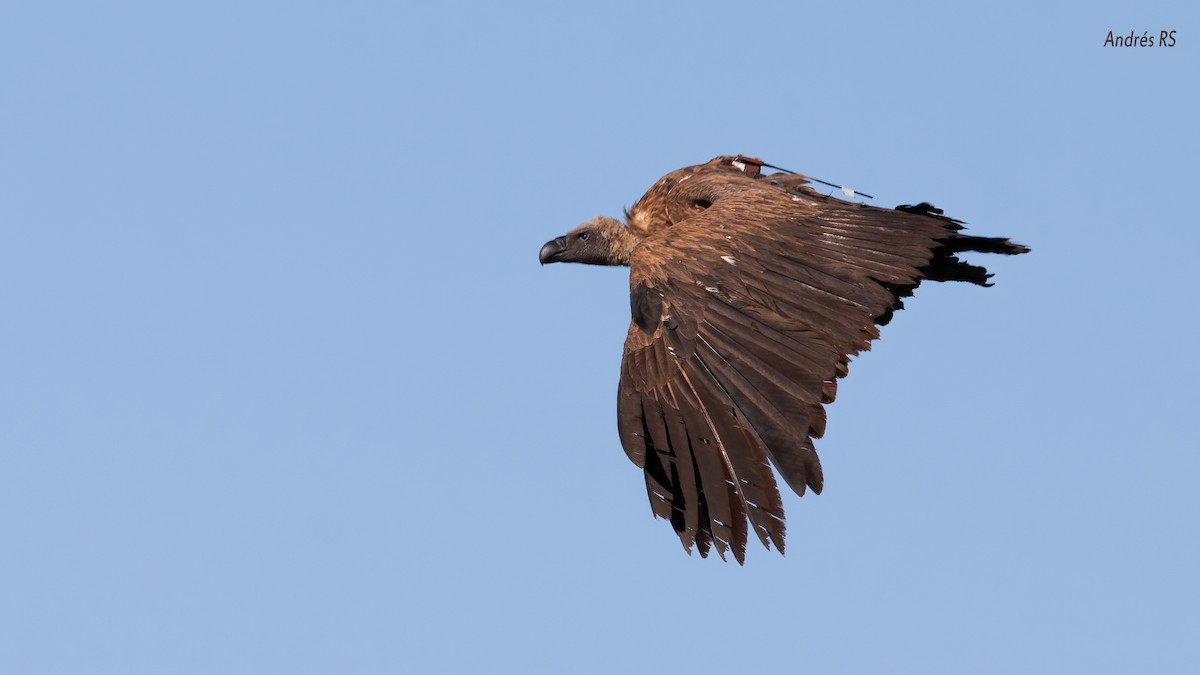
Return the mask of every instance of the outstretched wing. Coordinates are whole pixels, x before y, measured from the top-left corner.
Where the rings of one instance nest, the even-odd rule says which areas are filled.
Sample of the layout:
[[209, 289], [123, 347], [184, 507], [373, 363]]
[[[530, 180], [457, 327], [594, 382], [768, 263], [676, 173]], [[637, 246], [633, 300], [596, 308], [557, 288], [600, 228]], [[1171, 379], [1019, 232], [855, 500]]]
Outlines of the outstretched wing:
[[828, 199], [802, 188], [740, 178], [731, 185], [719, 175], [712, 186], [696, 175], [690, 202], [695, 214], [646, 240], [631, 254], [631, 322], [622, 363], [618, 405], [619, 432], [627, 454], [644, 472], [653, 513], [670, 521], [689, 553], [694, 544], [704, 556], [714, 545], [723, 559], [730, 548], [742, 563], [750, 527], [766, 547], [784, 548], [784, 510], [770, 464], [798, 494], [822, 491], [822, 471], [813, 443], [825, 430], [824, 404], [834, 401], [837, 379], [847, 374], [848, 357], [866, 349], [900, 302], [925, 277], [985, 282], [987, 271], [957, 261], [954, 251], [981, 249], [964, 242], [1009, 243], [957, 235], [959, 225], [926, 205], [893, 211]]

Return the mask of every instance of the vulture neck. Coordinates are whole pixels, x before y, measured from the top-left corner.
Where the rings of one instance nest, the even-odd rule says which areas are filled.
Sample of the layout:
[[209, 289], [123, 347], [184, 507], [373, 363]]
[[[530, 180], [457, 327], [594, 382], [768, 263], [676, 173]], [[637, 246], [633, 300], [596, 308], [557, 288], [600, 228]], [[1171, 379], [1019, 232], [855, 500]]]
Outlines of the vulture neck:
[[630, 257], [634, 249], [643, 241], [643, 237], [630, 228], [624, 225], [612, 229], [612, 233], [608, 240], [608, 254], [609, 264], [615, 266], [630, 266]]

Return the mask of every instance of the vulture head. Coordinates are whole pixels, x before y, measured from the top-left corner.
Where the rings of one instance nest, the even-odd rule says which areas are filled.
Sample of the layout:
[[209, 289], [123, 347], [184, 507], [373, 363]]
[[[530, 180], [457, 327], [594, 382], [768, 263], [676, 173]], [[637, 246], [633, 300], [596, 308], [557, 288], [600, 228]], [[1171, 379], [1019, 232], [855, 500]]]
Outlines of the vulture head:
[[571, 262], [600, 265], [628, 265], [630, 252], [640, 239], [634, 236], [625, 225], [615, 219], [601, 216], [587, 221], [566, 234], [544, 244], [539, 253], [539, 259], [542, 264], [558, 262]]

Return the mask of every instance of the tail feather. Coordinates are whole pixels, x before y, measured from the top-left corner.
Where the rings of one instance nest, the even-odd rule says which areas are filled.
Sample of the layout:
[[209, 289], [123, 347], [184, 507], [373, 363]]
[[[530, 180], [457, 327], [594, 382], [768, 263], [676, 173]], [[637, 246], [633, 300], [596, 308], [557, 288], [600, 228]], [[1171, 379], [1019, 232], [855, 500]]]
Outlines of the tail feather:
[[[934, 252], [933, 260], [922, 271], [926, 278], [936, 281], [962, 281], [984, 286], [991, 286], [988, 280], [992, 275], [983, 267], [961, 261], [955, 254], [969, 252], [1015, 255], [1030, 252], [1029, 248], [1002, 237], [983, 237], [961, 234], [963, 222], [943, 215], [944, 211], [927, 202], [923, 202], [916, 205], [897, 205], [896, 210], [935, 218], [944, 222], [947, 235], [940, 240], [941, 244]], [[894, 289], [906, 295], [912, 292], [910, 288]]]
[[1007, 238], [997, 237], [979, 237], [967, 235], [956, 234], [944, 241], [944, 248], [953, 253], [964, 252], [974, 252], [1013, 255], [1030, 252], [1030, 248], [1013, 242]]
[[967, 282], [982, 286], [991, 286], [988, 280], [992, 275], [984, 267], [969, 264], [960, 260], [946, 249], [939, 249], [930, 264], [924, 271], [926, 278], [936, 281], [960, 281]]

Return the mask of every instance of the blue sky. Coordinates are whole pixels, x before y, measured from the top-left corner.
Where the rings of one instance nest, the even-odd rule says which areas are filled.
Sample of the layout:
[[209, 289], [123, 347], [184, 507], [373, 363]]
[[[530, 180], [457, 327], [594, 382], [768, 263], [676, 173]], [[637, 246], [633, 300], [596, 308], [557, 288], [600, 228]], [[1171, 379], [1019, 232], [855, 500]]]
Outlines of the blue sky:
[[[166, 8], [159, 3], [25, 3], [0, 9], [0, 579], [0, 671], [15, 673], [362, 673], [571, 672], [1053, 673], [1195, 672], [1200, 622], [1196, 311], [1197, 9], [1184, 3], [759, 3], [606, 3], [312, 4], [279, 2]], [[842, 384], [821, 443], [827, 490], [820, 498], [788, 496], [789, 554], [751, 550], [745, 567], [686, 556], [666, 523], [652, 520], [639, 474], [618, 446], [614, 394], [629, 309], [624, 270], [536, 265], [539, 245], [596, 214], [617, 215], [667, 170], [741, 152], [871, 193], [882, 207], [929, 199], [982, 234], [1010, 236], [1033, 247], [1033, 255], [990, 261], [995, 288], [924, 286]], [[1177, 30], [1176, 48], [1102, 48], [1108, 32]]]

